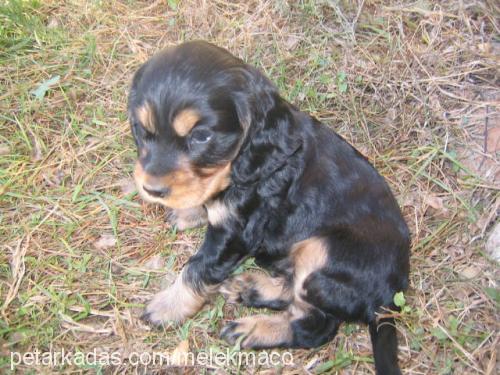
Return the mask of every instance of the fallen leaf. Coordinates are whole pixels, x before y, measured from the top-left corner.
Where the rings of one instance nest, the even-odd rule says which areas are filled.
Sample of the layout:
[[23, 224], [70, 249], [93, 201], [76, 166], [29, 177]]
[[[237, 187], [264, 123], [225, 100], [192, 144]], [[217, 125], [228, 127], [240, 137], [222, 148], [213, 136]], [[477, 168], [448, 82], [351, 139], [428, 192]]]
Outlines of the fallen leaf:
[[144, 268], [148, 269], [149, 270], [159, 270], [165, 267], [165, 263], [163, 259], [160, 255], [156, 255], [151, 258], [144, 264]]
[[53, 29], [59, 27], [59, 22], [56, 17], [51, 17], [53, 18], [50, 18], [48, 23], [47, 24], [47, 28], [49, 29]]
[[42, 100], [46, 93], [50, 88], [52, 86], [58, 83], [60, 79], [60, 75], [56, 75], [56, 76], [50, 78], [50, 79], [46, 80], [39, 85], [36, 89], [31, 91], [31, 94], [35, 96], [38, 100]]
[[458, 150], [458, 160], [471, 172], [476, 174], [481, 177], [485, 180], [489, 182], [497, 183], [500, 178], [500, 168], [498, 168], [498, 162], [493, 158], [485, 157], [482, 151], [482, 145], [480, 145], [481, 150], [477, 150], [477, 147], [473, 149], [470, 147], [460, 147]]
[[6, 144], [0, 144], [0, 156], [9, 155], [10, 153], [10, 149], [8, 145]]
[[110, 248], [116, 245], [117, 241], [116, 237], [111, 234], [103, 234], [94, 244], [95, 247], [100, 250]]
[[43, 153], [39, 143], [35, 138], [34, 145], [34, 147], [32, 153], [31, 159], [33, 162], [37, 162], [43, 159]]
[[13, 332], [9, 337], [9, 341], [11, 345], [17, 343], [21, 342], [26, 339], [26, 335], [24, 332], [16, 331], [17, 332]]
[[424, 204], [425, 204], [437, 210], [443, 210], [444, 208], [443, 202], [442, 198], [432, 195], [428, 195], [424, 196]]
[[184, 340], [179, 343], [170, 356], [170, 360], [169, 364], [173, 366], [185, 366], [190, 364], [187, 362], [189, 358], [188, 356], [189, 352], [189, 344], [188, 340]]
[[485, 248], [487, 252], [491, 257], [493, 259], [497, 261], [500, 261], [500, 222], [498, 222], [494, 227], [490, 233], [488, 237], [487, 241], [485, 245]]
[[500, 127], [495, 127], [488, 130], [487, 147], [487, 151], [490, 153], [494, 154], [496, 152], [500, 150]]
[[472, 265], [468, 266], [466, 266], [466, 267], [458, 271], [458, 274], [465, 278], [466, 279], [472, 279], [479, 275], [481, 271], [481, 270], [478, 266]]
[[492, 51], [492, 47], [491, 43], [479, 43], [477, 46], [478, 49], [481, 53], [486, 54], [490, 54]]
[[290, 35], [285, 41], [284, 45], [287, 50], [291, 50], [295, 49], [295, 48], [299, 42], [300, 42], [301, 38], [295, 35]]

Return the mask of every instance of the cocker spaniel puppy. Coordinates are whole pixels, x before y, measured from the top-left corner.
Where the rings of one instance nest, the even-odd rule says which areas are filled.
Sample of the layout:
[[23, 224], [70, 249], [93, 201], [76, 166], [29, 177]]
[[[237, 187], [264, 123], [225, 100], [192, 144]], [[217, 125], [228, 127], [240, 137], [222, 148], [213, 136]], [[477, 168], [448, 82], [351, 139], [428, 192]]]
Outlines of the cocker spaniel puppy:
[[[167, 322], [181, 322], [198, 312], [214, 293], [222, 292], [229, 302], [280, 310], [273, 315], [254, 315], [230, 322], [222, 329], [221, 336], [231, 344], [243, 335], [242, 348], [268, 348], [275, 347], [308, 348], [319, 346], [332, 339], [343, 321], [366, 322], [369, 326], [378, 374], [400, 374], [397, 362], [397, 338], [393, 318], [379, 315], [386, 309], [396, 309], [393, 303], [394, 293], [407, 289], [409, 269], [409, 232], [396, 201], [385, 181], [362, 155], [335, 132], [281, 97], [276, 87], [261, 73], [223, 49], [200, 40], [165, 49], [140, 67], [134, 76], [129, 99], [129, 115], [138, 154], [134, 175], [140, 195], [146, 200], [174, 209], [177, 221], [182, 228], [207, 222], [208, 226], [204, 241], [197, 253], [191, 257], [174, 283], [157, 294], [145, 309], [144, 318], [153, 324], [160, 325]], [[232, 271], [249, 256], [268, 273], [247, 272], [230, 278]]]

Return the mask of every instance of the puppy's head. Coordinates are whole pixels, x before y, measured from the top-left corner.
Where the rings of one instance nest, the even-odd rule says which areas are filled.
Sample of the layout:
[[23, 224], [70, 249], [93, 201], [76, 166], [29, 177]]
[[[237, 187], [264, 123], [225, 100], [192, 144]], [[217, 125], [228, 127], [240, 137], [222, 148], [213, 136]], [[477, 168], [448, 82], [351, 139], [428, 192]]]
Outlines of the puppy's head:
[[177, 209], [188, 208], [202, 204], [227, 187], [230, 183], [231, 164], [237, 155], [250, 124], [249, 92], [253, 91], [248, 85], [254, 72], [251, 68], [225, 50], [205, 42], [189, 42], [165, 50], [157, 54], [139, 69], [134, 77], [129, 98], [129, 116], [133, 134], [138, 150], [138, 160], [136, 164], [134, 175], [138, 190], [144, 199]]

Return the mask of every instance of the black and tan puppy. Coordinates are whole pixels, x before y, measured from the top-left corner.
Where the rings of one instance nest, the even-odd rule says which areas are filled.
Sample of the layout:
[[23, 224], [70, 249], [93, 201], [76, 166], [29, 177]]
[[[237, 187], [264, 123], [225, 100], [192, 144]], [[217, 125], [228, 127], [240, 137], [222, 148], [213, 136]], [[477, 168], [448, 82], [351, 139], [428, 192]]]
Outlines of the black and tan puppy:
[[[368, 322], [374, 350], [376, 369], [379, 374], [398, 374], [396, 330], [392, 318], [378, 319], [377, 313], [393, 308], [394, 293], [407, 289], [409, 268], [409, 232], [388, 185], [364, 157], [332, 130], [282, 98], [273, 84], [257, 70], [224, 50], [206, 42], [185, 43], [158, 53], [135, 73], [129, 99], [129, 115], [139, 156], [134, 174], [140, 193], [145, 199], [177, 210], [180, 218], [188, 211], [189, 222], [200, 223], [206, 209], [208, 228], [202, 246], [188, 262], [173, 285], [158, 293], [146, 308], [144, 317], [152, 323], [181, 322], [196, 313], [212, 295], [220, 290], [232, 302], [282, 311], [273, 315], [256, 315], [232, 321], [223, 328], [221, 336], [231, 343], [244, 334], [242, 348], [292, 347], [305, 348], [319, 346], [332, 339], [343, 321]], [[270, 273], [246, 273], [230, 278], [232, 271], [249, 256]]]

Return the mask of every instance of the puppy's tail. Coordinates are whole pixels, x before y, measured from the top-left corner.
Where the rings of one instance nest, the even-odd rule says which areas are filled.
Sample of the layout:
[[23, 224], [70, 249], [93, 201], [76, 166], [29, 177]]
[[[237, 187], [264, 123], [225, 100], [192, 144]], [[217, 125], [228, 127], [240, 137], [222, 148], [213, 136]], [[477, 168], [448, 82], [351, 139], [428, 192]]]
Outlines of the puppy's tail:
[[369, 328], [373, 349], [376, 371], [377, 375], [400, 375], [401, 373], [400, 369], [399, 369], [397, 356], [398, 348], [397, 337], [394, 318], [381, 318], [378, 322], [374, 320], [369, 324]]

